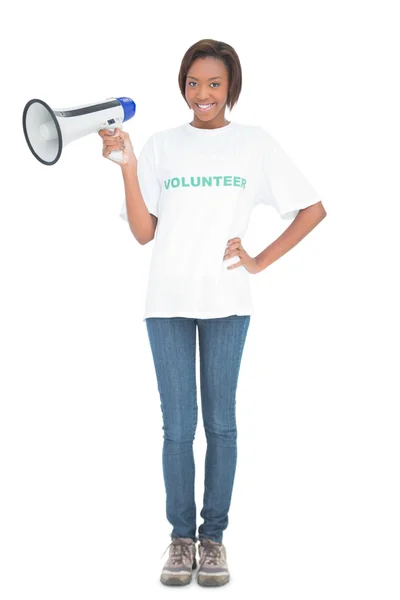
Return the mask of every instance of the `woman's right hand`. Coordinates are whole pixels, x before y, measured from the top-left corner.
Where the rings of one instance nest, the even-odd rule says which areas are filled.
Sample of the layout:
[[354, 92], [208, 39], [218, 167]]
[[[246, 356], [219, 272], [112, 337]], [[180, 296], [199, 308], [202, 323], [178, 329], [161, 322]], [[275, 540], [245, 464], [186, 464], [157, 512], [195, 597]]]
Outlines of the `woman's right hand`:
[[137, 167], [137, 161], [130, 138], [128, 133], [117, 127], [113, 132], [107, 129], [101, 129], [98, 133], [103, 140], [103, 156], [108, 159], [109, 155], [113, 151], [122, 151], [123, 159], [122, 163], [111, 160], [122, 167], [132, 165]]

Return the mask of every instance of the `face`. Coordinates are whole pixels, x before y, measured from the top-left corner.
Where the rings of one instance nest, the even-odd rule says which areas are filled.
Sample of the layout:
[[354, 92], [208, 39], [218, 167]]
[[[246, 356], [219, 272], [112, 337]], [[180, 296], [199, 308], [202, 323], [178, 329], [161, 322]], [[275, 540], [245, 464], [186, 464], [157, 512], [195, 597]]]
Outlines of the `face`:
[[[192, 125], [200, 127], [216, 127], [226, 125], [225, 112], [229, 84], [228, 77], [228, 72], [224, 64], [221, 60], [210, 57], [196, 59], [189, 69], [186, 81], [185, 97], [188, 103], [194, 112], [194, 117]], [[202, 110], [197, 104], [203, 105], [212, 104], [210, 108]]]

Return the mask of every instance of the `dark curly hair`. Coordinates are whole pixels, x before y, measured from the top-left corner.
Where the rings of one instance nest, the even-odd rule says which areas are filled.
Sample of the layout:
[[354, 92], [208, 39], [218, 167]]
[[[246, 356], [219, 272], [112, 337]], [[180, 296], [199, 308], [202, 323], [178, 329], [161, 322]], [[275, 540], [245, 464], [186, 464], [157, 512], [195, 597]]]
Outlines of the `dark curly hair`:
[[226, 105], [231, 111], [237, 102], [242, 89], [242, 72], [239, 58], [233, 47], [224, 42], [211, 39], [202, 39], [191, 46], [186, 52], [182, 60], [178, 77], [179, 88], [186, 103], [188, 104], [185, 95], [186, 82], [187, 74], [192, 63], [198, 58], [204, 58], [208, 56], [221, 60], [225, 65], [228, 72], [229, 83], [228, 88], [228, 93]]

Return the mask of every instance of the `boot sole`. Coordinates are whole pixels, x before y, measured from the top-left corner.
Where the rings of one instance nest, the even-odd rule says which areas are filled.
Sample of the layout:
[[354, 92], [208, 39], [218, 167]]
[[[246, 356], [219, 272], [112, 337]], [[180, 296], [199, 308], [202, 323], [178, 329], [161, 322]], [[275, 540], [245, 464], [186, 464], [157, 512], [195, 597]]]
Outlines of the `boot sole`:
[[172, 577], [166, 576], [164, 579], [162, 574], [159, 581], [165, 585], [178, 586], [182, 586], [190, 584], [192, 580], [193, 574], [193, 569], [194, 571], [197, 567], [197, 563], [195, 558], [192, 567], [192, 573], [190, 574], [190, 578], [187, 580], [183, 580], [178, 577], [170, 576]]
[[230, 578], [222, 580], [218, 580], [215, 578], [211, 577], [207, 577], [203, 579], [197, 579], [197, 583], [201, 586], [207, 587], [216, 586], [221, 586], [227, 584], [230, 580]]

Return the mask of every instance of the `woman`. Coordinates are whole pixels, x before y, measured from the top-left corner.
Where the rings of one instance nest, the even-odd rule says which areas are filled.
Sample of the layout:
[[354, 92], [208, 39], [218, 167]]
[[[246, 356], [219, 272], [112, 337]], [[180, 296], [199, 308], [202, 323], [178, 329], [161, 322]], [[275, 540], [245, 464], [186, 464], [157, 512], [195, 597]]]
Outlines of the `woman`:
[[[223, 585], [230, 579], [222, 537], [227, 526], [237, 458], [235, 399], [241, 358], [253, 308], [249, 286], [249, 274], [257, 274], [285, 253], [313, 229], [327, 215], [317, 193], [277, 142], [261, 126], [240, 124], [225, 119], [226, 106], [231, 110], [239, 98], [242, 82], [240, 61], [234, 49], [225, 43], [206, 38], [191, 46], [183, 56], [178, 79], [181, 93], [193, 114], [192, 122], [153, 134], [146, 142], [137, 162], [128, 133], [117, 130], [113, 136], [102, 131], [105, 158], [111, 151], [122, 149], [124, 158], [122, 169], [126, 195], [120, 214], [128, 223], [135, 238], [143, 245], [155, 238], [149, 277], [144, 318], [151, 347], [161, 401], [164, 436], [162, 461], [166, 493], [166, 515], [172, 526], [170, 552], [161, 574], [161, 582], [170, 585], [184, 585], [191, 581], [196, 562], [196, 542], [200, 541], [197, 580], [200, 585]], [[256, 257], [250, 257], [241, 243], [252, 209], [259, 203], [273, 205], [283, 219], [294, 219], [292, 226]], [[196, 355], [196, 327], [199, 335], [202, 415], [207, 441], [204, 500], [201, 516], [204, 520], [196, 534], [195, 473], [193, 445], [197, 423]]]

